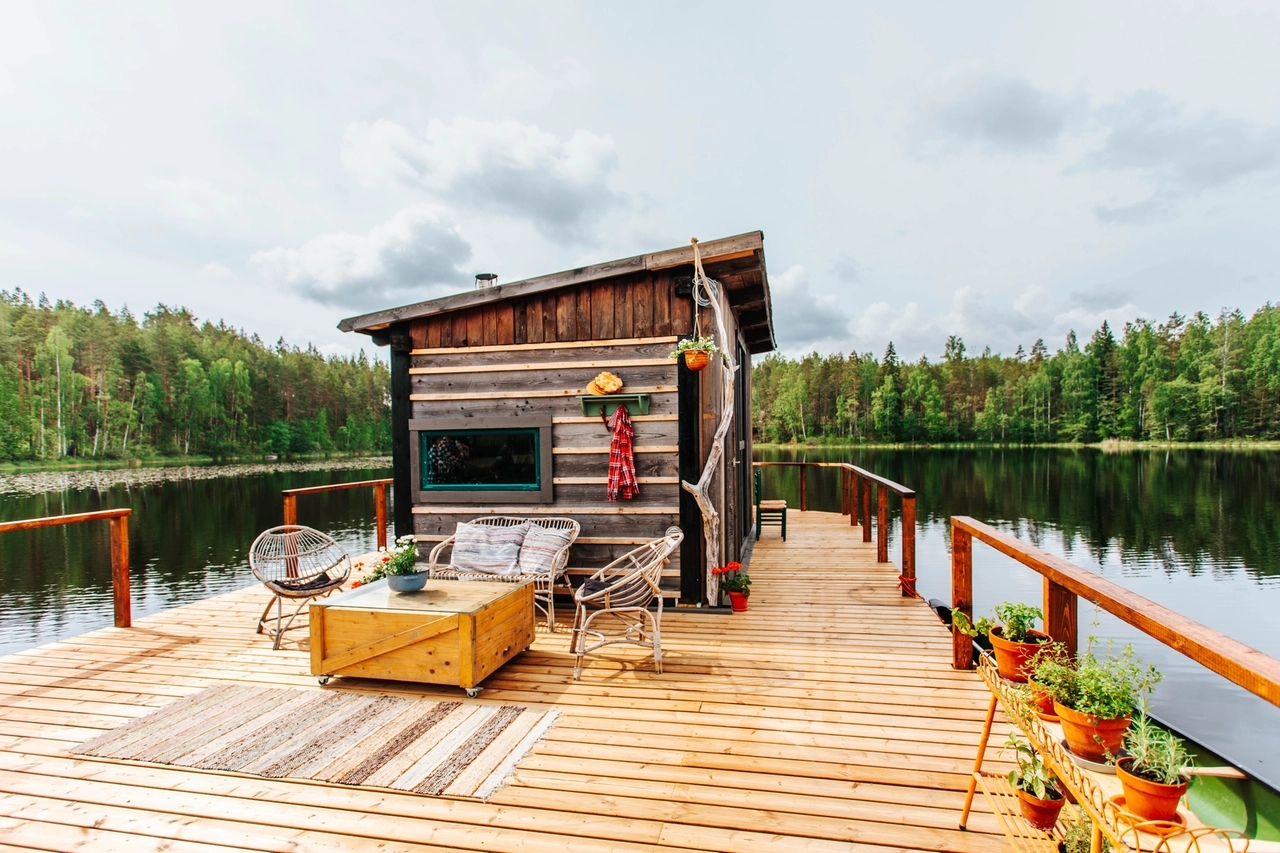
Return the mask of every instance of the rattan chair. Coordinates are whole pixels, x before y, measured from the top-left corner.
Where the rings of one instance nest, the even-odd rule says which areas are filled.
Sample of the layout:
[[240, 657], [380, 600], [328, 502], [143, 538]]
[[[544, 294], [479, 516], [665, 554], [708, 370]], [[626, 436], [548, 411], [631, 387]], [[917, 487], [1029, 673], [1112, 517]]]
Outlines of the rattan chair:
[[[341, 587], [350, 576], [352, 565], [349, 556], [332, 538], [311, 528], [294, 525], [285, 525], [264, 531], [254, 541], [248, 554], [252, 574], [274, 594], [259, 620], [257, 633], [269, 632], [273, 638], [273, 649], [279, 649], [284, 631], [304, 627], [308, 624], [293, 625], [294, 620], [313, 599], [325, 596]], [[286, 620], [284, 609], [284, 599], [299, 603]], [[276, 608], [275, 629], [268, 628], [272, 605]]]
[[[617, 643], [628, 643], [652, 649], [657, 673], [662, 673], [660, 629], [663, 600], [660, 587], [663, 568], [684, 537], [680, 528], [672, 526], [663, 537], [649, 542], [621, 556], [583, 582], [574, 594], [576, 608], [570, 651], [576, 654], [574, 680], [580, 679], [584, 656], [604, 646]], [[602, 617], [612, 617], [621, 626], [610, 625], [610, 630], [592, 629], [592, 624]], [[648, 608], [656, 600], [657, 604], [653, 613]], [[588, 644], [588, 634], [597, 639]]]
[[442, 579], [523, 582], [533, 579], [535, 611], [541, 611], [545, 615], [548, 628], [552, 633], [556, 630], [555, 619], [554, 589], [556, 584], [564, 575], [567, 569], [570, 550], [580, 531], [580, 524], [571, 518], [563, 517], [544, 517], [528, 518], [505, 516], [489, 516], [472, 520], [468, 523], [499, 527], [513, 527], [529, 521], [545, 528], [567, 532], [570, 540], [554, 556], [550, 572], [524, 574], [502, 575], [461, 570], [444, 561], [444, 551], [452, 547], [455, 537], [451, 536], [437, 545], [430, 553], [429, 564], [430, 577]]

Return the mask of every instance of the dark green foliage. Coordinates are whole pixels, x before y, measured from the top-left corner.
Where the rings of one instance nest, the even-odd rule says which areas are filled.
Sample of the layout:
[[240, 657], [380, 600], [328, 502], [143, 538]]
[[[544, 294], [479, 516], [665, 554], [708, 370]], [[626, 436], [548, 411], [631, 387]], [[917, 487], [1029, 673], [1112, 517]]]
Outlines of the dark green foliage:
[[53, 460], [70, 457], [109, 459], [198, 453], [220, 458], [243, 452], [265, 452], [280, 455], [339, 451], [386, 453], [390, 448], [389, 373], [386, 364], [359, 356], [326, 358], [312, 346], [302, 350], [278, 342], [274, 348], [223, 323], [198, 323], [187, 309], [159, 305], [139, 322], [125, 309], [113, 315], [100, 300], [87, 309], [65, 301], [33, 303], [27, 293], [0, 291], [0, 457], [2, 461]]
[[761, 439], [781, 443], [819, 439], [856, 442], [925, 443], [972, 441], [1015, 444], [1043, 442], [1092, 442], [1110, 440], [1219, 440], [1280, 438], [1280, 307], [1269, 303], [1246, 319], [1239, 311], [1222, 311], [1215, 322], [1201, 312], [1189, 320], [1175, 313], [1162, 325], [1139, 320], [1126, 324], [1120, 339], [1105, 322], [1082, 349], [1074, 331], [1054, 354], [1038, 339], [1026, 356], [1021, 347], [1013, 357], [994, 356], [988, 348], [978, 357], [967, 356], [964, 342], [954, 335], [947, 339], [943, 361], [900, 362], [892, 343], [879, 361], [870, 353], [810, 355], [794, 362], [774, 353], [756, 365], [753, 375], [754, 426]]

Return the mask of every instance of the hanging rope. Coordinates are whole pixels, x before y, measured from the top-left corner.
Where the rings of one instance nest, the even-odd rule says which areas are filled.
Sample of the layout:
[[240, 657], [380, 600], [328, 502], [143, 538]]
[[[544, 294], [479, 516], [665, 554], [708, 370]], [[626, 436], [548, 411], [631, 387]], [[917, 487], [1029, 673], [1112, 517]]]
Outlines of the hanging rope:
[[[732, 422], [733, 415], [734, 385], [737, 366], [733, 356], [735, 349], [730, 343], [723, 317], [718, 284], [707, 276], [702, 264], [697, 239], [691, 239], [694, 255], [694, 280], [693, 285], [695, 333], [702, 338], [699, 307], [711, 307], [715, 321], [715, 330], [720, 338], [717, 344], [725, 353], [723, 361], [712, 359], [721, 367], [723, 380], [722, 412], [711, 449], [699, 479], [695, 485], [683, 480], [681, 486], [693, 496], [701, 510], [707, 567], [706, 578], [706, 594], [708, 603], [714, 605], [718, 599], [718, 577], [709, 570], [720, 563], [720, 515], [708, 494], [711, 482], [724, 456], [724, 441]], [[722, 499], [724, 482], [722, 477], [721, 484]]]

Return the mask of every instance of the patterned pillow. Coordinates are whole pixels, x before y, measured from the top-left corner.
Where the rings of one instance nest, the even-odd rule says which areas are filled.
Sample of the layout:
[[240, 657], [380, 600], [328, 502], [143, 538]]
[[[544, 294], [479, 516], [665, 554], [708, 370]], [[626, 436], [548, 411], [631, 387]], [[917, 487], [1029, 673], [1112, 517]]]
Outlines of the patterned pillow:
[[571, 541], [572, 531], [547, 528], [533, 522], [520, 548], [518, 565], [521, 574], [546, 574], [551, 571], [554, 559], [559, 550]]
[[451, 566], [457, 570], [502, 575], [513, 575], [519, 572], [519, 560], [521, 545], [530, 526], [526, 521], [518, 526], [502, 527], [470, 523], [458, 523], [451, 558]]

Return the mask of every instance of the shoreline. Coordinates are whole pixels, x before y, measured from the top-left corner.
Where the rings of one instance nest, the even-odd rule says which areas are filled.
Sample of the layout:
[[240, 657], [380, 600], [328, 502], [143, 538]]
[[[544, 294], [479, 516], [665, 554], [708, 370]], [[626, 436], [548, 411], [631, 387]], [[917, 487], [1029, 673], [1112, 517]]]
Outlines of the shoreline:
[[219, 458], [203, 455], [149, 457], [138, 459], [116, 459], [108, 460], [76, 459], [72, 460], [13, 462], [0, 463], [0, 476], [20, 474], [90, 471], [132, 470], [154, 468], [306, 463], [320, 461], [344, 462], [362, 459], [378, 460], [390, 458], [390, 453], [312, 453], [281, 457], [268, 454], [246, 454]]
[[1037, 443], [985, 442], [912, 443], [908, 442], [887, 443], [875, 442], [829, 442], [812, 440], [808, 442], [775, 443], [755, 442], [752, 449], [783, 450], [865, 449], [967, 450], [984, 449], [1049, 449], [1070, 450], [1093, 449], [1109, 452], [1121, 452], [1159, 450], [1280, 450], [1280, 440], [1244, 440], [1195, 442], [1111, 440], [1090, 443], [1050, 442]]

